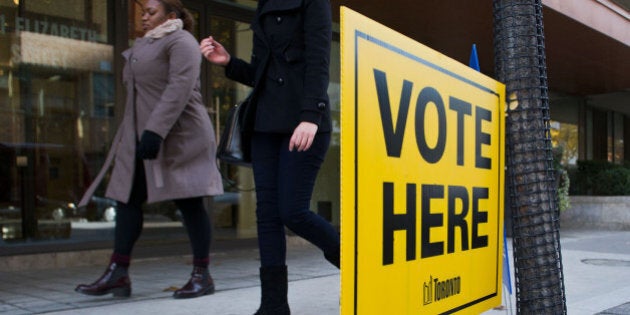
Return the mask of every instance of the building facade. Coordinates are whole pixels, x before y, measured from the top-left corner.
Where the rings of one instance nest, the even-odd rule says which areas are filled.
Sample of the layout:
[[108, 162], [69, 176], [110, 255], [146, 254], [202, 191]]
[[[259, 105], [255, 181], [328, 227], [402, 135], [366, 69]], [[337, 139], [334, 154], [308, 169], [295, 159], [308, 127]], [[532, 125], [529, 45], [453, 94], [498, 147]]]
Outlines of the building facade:
[[[19, 246], [26, 240], [57, 240], [61, 243], [96, 225], [111, 230], [116, 204], [104, 198], [104, 184], [86, 209], [78, 209], [74, 206], [101, 166], [124, 110], [124, 92], [120, 80], [122, 53], [140, 33], [141, 5], [131, 0], [0, 0], [0, 226], [2, 230], [1, 246]], [[554, 144], [564, 147], [563, 163], [571, 165], [582, 159], [606, 160], [619, 163], [630, 157], [630, 145], [624, 145], [625, 138], [630, 136], [630, 0], [543, 0], [547, 65]], [[466, 65], [473, 43], [477, 46], [482, 72], [493, 77], [492, 1], [427, 0], [423, 1], [331, 0], [334, 20], [339, 22], [339, 6], [347, 6], [416, 40]], [[189, 0], [184, 2], [196, 18], [195, 36], [199, 39], [211, 35], [223, 42], [233, 54], [247, 60], [251, 52], [252, 31], [248, 28], [256, 6], [256, 0]], [[216, 238], [255, 238], [255, 201], [251, 169], [221, 164], [225, 178], [226, 194], [208, 200], [212, 214]], [[311, 208], [335, 224], [339, 226], [339, 117], [340, 112], [339, 37], [336, 32], [332, 48], [330, 93], [334, 128], [330, 149], [317, 182]], [[202, 62], [203, 96], [210, 116], [219, 136], [228, 108], [247, 95], [248, 88], [224, 78], [222, 68]], [[180, 225], [177, 210], [171, 202], [146, 206], [146, 222], [158, 226]], [[111, 238], [111, 233], [101, 233], [104, 239]]]

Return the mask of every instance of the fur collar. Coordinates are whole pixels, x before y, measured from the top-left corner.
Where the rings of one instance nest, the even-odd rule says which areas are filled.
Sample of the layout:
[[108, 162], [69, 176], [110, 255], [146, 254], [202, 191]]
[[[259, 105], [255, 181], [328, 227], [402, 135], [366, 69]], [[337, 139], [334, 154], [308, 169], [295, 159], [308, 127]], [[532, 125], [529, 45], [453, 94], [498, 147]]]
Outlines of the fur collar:
[[169, 19], [153, 29], [148, 31], [143, 37], [148, 38], [158, 39], [163, 37], [175, 31], [183, 28], [183, 21], [180, 19]]

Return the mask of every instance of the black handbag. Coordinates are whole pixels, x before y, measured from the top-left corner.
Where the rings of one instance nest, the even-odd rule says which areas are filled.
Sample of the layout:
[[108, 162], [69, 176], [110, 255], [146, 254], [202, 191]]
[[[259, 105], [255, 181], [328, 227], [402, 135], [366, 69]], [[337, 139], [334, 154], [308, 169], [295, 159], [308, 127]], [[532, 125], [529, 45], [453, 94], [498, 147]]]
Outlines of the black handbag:
[[217, 158], [226, 163], [242, 166], [251, 167], [250, 146], [250, 140], [249, 133], [244, 132], [243, 125], [245, 121], [247, 109], [250, 104], [250, 99], [249, 97], [229, 109], [227, 119], [224, 126], [217, 149]]

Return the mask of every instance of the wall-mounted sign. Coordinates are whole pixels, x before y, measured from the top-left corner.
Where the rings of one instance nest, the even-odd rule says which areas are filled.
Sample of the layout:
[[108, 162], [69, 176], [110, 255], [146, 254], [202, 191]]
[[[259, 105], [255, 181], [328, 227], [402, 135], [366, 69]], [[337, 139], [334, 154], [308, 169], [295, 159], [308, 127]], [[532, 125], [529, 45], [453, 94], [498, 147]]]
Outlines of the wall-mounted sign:
[[0, 14], [0, 35], [9, 32], [29, 32], [78, 40], [85, 41], [96, 42], [100, 40], [101, 34], [97, 27], [93, 25], [89, 28], [86, 22], [41, 15], [40, 14], [28, 13], [32, 17], [8, 16], [4, 14]]
[[57, 68], [96, 71], [111, 71], [110, 61], [113, 60], [113, 46], [109, 45], [41, 34], [28, 32], [19, 32], [19, 44], [12, 44], [12, 51], [11, 60], [13, 64], [26, 64], [48, 66]]

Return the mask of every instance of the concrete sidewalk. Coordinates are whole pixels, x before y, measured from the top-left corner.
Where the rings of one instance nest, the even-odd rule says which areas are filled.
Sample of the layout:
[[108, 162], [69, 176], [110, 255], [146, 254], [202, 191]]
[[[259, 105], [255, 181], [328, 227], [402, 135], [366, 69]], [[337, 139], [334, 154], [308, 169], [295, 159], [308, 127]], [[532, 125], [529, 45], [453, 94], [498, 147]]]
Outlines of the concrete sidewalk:
[[[210, 314], [233, 315], [253, 314], [259, 306], [260, 289], [258, 286], [219, 291], [213, 295], [187, 300], [175, 300], [167, 297], [135, 301], [130, 303], [114, 303], [81, 309], [76, 309], [50, 313], [53, 314], [88, 314], [92, 315], [129, 314], [139, 315], [144, 314], [150, 315], [163, 314]], [[331, 275], [290, 282], [289, 298], [292, 314], [313, 315], [339, 314], [339, 294], [337, 289], [339, 285], [339, 275]], [[318, 292], [313, 294], [308, 292]]]
[[[72, 291], [77, 283], [94, 281], [100, 274], [105, 265], [36, 271], [0, 272], [0, 313], [5, 314], [183, 314], [252, 315], [259, 305], [260, 293], [258, 277], [258, 254], [256, 249], [241, 249], [212, 253], [211, 266], [217, 289], [216, 294], [188, 300], [176, 300], [171, 298], [172, 290], [184, 284], [190, 272], [190, 256], [175, 256], [134, 261], [130, 272], [133, 284], [132, 298], [127, 299], [82, 296]], [[572, 315], [593, 314], [630, 314], [630, 294], [630, 231], [583, 231], [573, 230], [561, 232], [561, 240], [568, 314]], [[317, 249], [303, 241], [292, 237], [288, 246], [289, 286], [289, 298], [292, 314], [303, 315], [326, 315], [339, 314], [339, 271], [327, 263]], [[504, 310], [488, 310], [484, 315], [516, 314], [514, 296], [504, 296]]]

